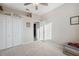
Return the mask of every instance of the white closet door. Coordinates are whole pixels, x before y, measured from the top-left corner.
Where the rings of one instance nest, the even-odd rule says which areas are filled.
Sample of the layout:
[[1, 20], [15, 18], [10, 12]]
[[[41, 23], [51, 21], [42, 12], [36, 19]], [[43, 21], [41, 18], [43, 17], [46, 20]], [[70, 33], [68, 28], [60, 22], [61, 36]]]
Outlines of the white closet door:
[[4, 15], [0, 15], [0, 49], [10, 48], [11, 47], [16, 46], [21, 44], [22, 34], [22, 28], [23, 24], [22, 26], [22, 20], [19, 18], [8, 16]]
[[4, 29], [5, 21], [4, 23], [4, 18], [1, 14], [0, 17], [0, 49], [4, 49], [6, 47], [5, 44], [6, 46], [5, 42], [5, 38], [4, 35], [5, 37]]
[[44, 27], [42, 26], [40, 26], [40, 40], [44, 40]]
[[40, 23], [38, 21], [36, 24], [37, 33], [36, 31], [37, 36], [37, 40], [41, 39], [40, 38]]
[[5, 39], [7, 39], [6, 43], [7, 41], [7, 48], [12, 47], [12, 42], [13, 44], [12, 39], [12, 17], [7, 16], [6, 18], [5, 16], [6, 20], [6, 26], [5, 24], [6, 28], [6, 34], [7, 38]]
[[16, 46], [21, 44], [21, 20], [17, 18], [14, 18], [13, 21], [13, 46]]
[[45, 34], [44, 39], [47, 40], [51, 40], [52, 38], [52, 23], [47, 23], [49, 24], [44, 24], [44, 36]]

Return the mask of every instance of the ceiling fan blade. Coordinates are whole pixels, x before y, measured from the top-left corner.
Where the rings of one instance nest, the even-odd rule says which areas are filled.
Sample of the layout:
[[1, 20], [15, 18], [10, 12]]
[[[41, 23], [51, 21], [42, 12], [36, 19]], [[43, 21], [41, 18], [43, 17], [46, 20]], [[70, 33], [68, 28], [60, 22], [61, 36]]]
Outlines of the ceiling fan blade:
[[23, 5], [28, 5], [32, 3], [26, 3]]
[[48, 3], [40, 3], [41, 5], [48, 6]]

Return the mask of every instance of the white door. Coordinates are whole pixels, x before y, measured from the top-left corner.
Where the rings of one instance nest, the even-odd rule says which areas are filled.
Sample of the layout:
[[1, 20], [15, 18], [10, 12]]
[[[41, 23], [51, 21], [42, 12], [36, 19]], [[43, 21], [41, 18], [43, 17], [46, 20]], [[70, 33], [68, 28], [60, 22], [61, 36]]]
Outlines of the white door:
[[38, 22], [36, 22], [36, 32], [37, 40], [41, 39], [40, 38], [40, 23]]
[[6, 36], [7, 48], [14, 46], [12, 45], [13, 43], [12, 38], [13, 40], [12, 33], [12, 28], [13, 30], [12, 25], [12, 17], [8, 16], [5, 16], [6, 20], [5, 18], [6, 23], [5, 21], [6, 25], [4, 26], [6, 27], [5, 32], [6, 30]]
[[40, 26], [40, 40], [44, 40], [44, 27], [42, 26]]
[[6, 48], [6, 44], [5, 40], [6, 42], [5, 37], [5, 32], [4, 34], [5, 30], [4, 32], [5, 28], [4, 29], [5, 24], [4, 20], [5, 20], [3, 16], [1, 14], [0, 16], [0, 49], [5, 49]]
[[49, 24], [44, 24], [44, 39], [47, 40], [51, 40], [52, 38], [52, 23], [47, 23]]
[[15, 17], [15, 19], [13, 16], [13, 46], [20, 45], [21, 44], [21, 40], [22, 36], [21, 37], [22, 34], [22, 30], [21, 32], [22, 26], [22, 21], [21, 23], [22, 19], [21, 21], [20, 19]]
[[[40, 31], [39, 29], [40, 33], [40, 40], [51, 40], [52, 38], [52, 23], [46, 23], [48, 24], [44, 24], [40, 26]], [[39, 32], [38, 31], [38, 33], [39, 33]]]

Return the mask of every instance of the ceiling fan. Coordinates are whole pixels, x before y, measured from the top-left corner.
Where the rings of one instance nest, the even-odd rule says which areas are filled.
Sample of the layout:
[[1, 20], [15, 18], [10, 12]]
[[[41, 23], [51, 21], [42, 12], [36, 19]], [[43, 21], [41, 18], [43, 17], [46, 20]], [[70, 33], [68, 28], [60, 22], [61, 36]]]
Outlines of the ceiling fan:
[[48, 3], [24, 3], [24, 6], [26, 6], [30, 4], [33, 4], [31, 5], [35, 6], [35, 10], [38, 10], [38, 7], [39, 5], [48, 6]]

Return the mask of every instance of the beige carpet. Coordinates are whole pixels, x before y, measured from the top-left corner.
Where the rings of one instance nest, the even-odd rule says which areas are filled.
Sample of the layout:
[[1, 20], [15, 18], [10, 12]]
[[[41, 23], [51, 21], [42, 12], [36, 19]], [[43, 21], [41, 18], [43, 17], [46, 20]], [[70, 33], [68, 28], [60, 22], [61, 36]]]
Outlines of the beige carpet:
[[61, 47], [59, 47], [61, 46], [55, 43], [56, 42], [48, 41], [43, 41], [45, 42], [41, 41], [34, 41], [34, 42], [27, 44], [22, 45], [11, 48], [3, 50], [0, 51], [0, 55], [3, 56], [65, 56], [63, 53], [63, 51]]

